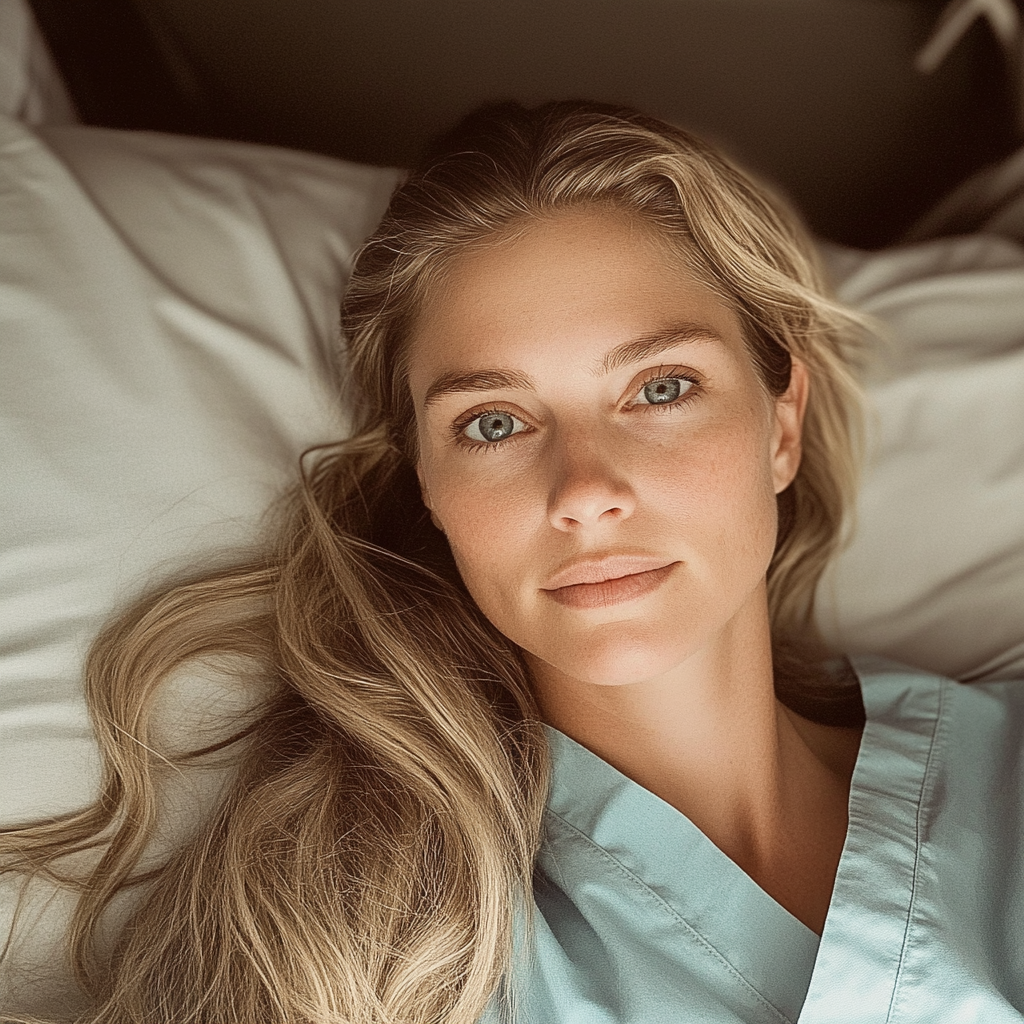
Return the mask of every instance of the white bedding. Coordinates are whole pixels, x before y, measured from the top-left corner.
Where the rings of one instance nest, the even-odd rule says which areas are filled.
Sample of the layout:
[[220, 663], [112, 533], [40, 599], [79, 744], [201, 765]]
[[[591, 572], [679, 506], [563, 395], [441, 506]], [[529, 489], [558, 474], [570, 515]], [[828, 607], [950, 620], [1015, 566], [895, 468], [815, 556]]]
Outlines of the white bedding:
[[[931, 240], [870, 255], [827, 249], [844, 300], [879, 317], [890, 328], [869, 379], [869, 459], [858, 504], [853, 544], [826, 574], [818, 591], [818, 621], [835, 647], [853, 653], [875, 652], [961, 679], [1024, 679], [1024, 249], [1016, 241], [990, 233]], [[1024, 195], [1015, 212], [1008, 203], [1002, 214], [1024, 223]]]
[[[301, 450], [345, 433], [348, 424], [339, 400], [338, 298], [355, 248], [380, 216], [398, 173], [270, 148], [64, 126], [33, 129], [0, 114], [0, 550], [0, 823], [72, 809], [93, 796], [98, 768], [81, 692], [80, 667], [90, 640], [110, 611], [161, 578], [237, 556], [258, 537], [266, 508], [293, 477]], [[55, 947], [68, 901], [55, 900], [0, 973], [0, 1007], [45, 1012], [67, 1005], [75, 992]], [[224, 696], [200, 675], [169, 713], [176, 717]], [[5, 935], [14, 896], [10, 885], [0, 897], [0, 935]]]
[[82, 651], [111, 609], [163, 575], [232, 555], [254, 541], [261, 515], [294, 473], [300, 450], [344, 433], [346, 424], [337, 393], [337, 302], [352, 252], [382, 212], [396, 173], [277, 150], [156, 135], [127, 135], [78, 127], [48, 128], [37, 134], [9, 118], [0, 123], [0, 336], [2, 340], [0, 498], [0, 729], [7, 767], [0, 782], [0, 818], [75, 806], [89, 791], [87, 728], [78, 691]]
[[25, 0], [0, 0], [0, 110], [29, 124], [56, 124], [71, 123], [77, 120], [73, 104]]
[[[82, 657], [102, 620], [141, 589], [183, 569], [233, 557], [258, 539], [265, 508], [294, 475], [299, 451], [347, 430], [339, 393], [337, 306], [353, 251], [381, 213], [398, 173], [263, 147], [60, 125], [29, 127], [19, 116], [41, 108], [25, 101], [25, 74], [12, 74], [0, 47], [0, 751], [0, 823], [70, 809], [90, 798], [97, 768], [79, 684]], [[1024, 222], [1024, 159], [1001, 170], [1000, 193], [968, 188], [942, 215], [947, 223], [1006, 232], [926, 241], [875, 254], [824, 246], [841, 297], [885, 319], [892, 338], [871, 372], [871, 453], [851, 547], [828, 573], [819, 592], [819, 621], [840, 649], [881, 653], [931, 669], [968, 678], [1024, 678], [1024, 250], [1012, 236]], [[25, 973], [0, 972], [0, 1007], [44, 1010], [68, 1005], [72, 995], [54, 948], [63, 909], [56, 901], [43, 924], [19, 946], [18, 964], [42, 971], [32, 984]], [[0, 0], [0, 42], [4, 25], [15, 5]], [[12, 902], [0, 900], [0, 936]], [[201, 704], [205, 682], [189, 698]]]

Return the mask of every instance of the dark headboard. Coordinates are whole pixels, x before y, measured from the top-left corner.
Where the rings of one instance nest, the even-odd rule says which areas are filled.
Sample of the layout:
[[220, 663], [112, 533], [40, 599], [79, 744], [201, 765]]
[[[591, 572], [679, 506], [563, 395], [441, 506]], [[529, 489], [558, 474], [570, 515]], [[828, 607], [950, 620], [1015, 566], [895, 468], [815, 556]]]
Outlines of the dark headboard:
[[973, 169], [1006, 153], [1015, 141], [1002, 56], [985, 24], [978, 22], [938, 71], [928, 77], [913, 70], [913, 56], [928, 36], [943, 4], [937, 0], [30, 0], [86, 122], [207, 134], [293, 146], [366, 162], [404, 165], [414, 160], [425, 140], [480, 101], [513, 98], [528, 102], [572, 96], [630, 103], [708, 135], [754, 169], [783, 186], [818, 233], [849, 244], [873, 248], [894, 240], [929, 204]]

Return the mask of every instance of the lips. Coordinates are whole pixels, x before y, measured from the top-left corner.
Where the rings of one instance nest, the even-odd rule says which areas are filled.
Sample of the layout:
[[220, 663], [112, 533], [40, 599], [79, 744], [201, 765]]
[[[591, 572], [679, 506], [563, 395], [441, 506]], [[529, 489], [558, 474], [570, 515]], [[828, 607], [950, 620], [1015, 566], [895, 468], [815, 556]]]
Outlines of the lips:
[[553, 591], [566, 587], [584, 584], [596, 584], [632, 575], [641, 574], [670, 565], [674, 561], [660, 556], [638, 555], [610, 555], [603, 557], [577, 560], [558, 570], [549, 580], [543, 589]]
[[[544, 592], [562, 606], [581, 609], [605, 607], [636, 599], [652, 592], [662, 585], [679, 563], [673, 562], [665, 563], [663, 559], [612, 558], [597, 562], [579, 563], [562, 570], [553, 577], [554, 582], [563, 582], [561, 586], [544, 588]], [[624, 567], [632, 567], [634, 571], [622, 572]]]

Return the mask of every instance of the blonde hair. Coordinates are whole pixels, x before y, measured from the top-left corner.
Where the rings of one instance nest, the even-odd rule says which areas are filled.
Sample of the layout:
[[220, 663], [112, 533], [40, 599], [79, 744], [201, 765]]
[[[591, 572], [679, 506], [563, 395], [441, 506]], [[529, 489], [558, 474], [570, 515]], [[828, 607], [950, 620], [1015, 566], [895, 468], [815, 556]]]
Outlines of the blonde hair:
[[[94, 644], [86, 668], [87, 694], [106, 772], [100, 799], [79, 814], [6, 832], [0, 839], [4, 869], [47, 876], [81, 893], [70, 936], [76, 973], [96, 1004], [81, 1021], [192, 1024], [269, 1021], [291, 1024], [468, 1024], [479, 1017], [510, 963], [516, 908], [527, 908], [547, 783], [547, 752], [521, 654], [478, 611], [458, 579], [450, 553], [419, 500], [403, 354], [418, 308], [454, 256], [527, 219], [589, 204], [611, 204], [650, 223], [737, 310], [764, 386], [776, 396], [785, 390], [793, 357], [805, 362], [812, 378], [801, 468], [782, 502], [780, 537], [769, 573], [769, 601], [775, 635], [801, 642], [809, 635], [814, 586], [838, 542], [856, 476], [856, 388], [850, 368], [858, 319], [828, 298], [809, 243], [789, 210], [718, 153], [684, 131], [627, 110], [567, 102], [529, 111], [509, 105], [474, 115], [398, 188], [383, 222], [358, 257], [342, 312], [353, 374], [361, 392], [360, 427], [351, 439], [320, 451], [304, 470], [276, 544], [263, 559], [160, 591], [111, 622]], [[152, 705], [159, 688], [175, 669], [193, 658], [234, 654], [271, 683], [269, 694], [237, 734], [202, 750], [183, 754], [153, 749]], [[213, 817], [159, 867], [146, 870], [143, 856], [156, 824], [161, 773], [169, 765], [203, 763], [222, 749], [237, 749], [237, 772]], [[119, 891], [143, 883], [144, 899], [109, 957], [98, 953], [98, 923]], [[90, 851], [100, 859], [84, 876], [62, 858]]]

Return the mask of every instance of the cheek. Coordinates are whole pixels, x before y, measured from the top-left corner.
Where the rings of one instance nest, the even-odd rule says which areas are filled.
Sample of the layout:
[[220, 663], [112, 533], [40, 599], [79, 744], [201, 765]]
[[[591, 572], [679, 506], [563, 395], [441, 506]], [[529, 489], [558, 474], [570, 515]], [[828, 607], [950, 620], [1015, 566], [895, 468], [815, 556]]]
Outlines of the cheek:
[[529, 537], [537, 516], [536, 503], [526, 496], [523, 487], [510, 487], [504, 474], [475, 475], [448, 479], [443, 486], [431, 491], [434, 510], [442, 523], [459, 571], [470, 592], [488, 616], [494, 599], [506, 591], [512, 579], [518, 575], [531, 548]]
[[636, 478], [649, 528], [643, 532], [655, 542], [663, 537], [671, 550], [687, 563], [687, 577], [702, 595], [700, 602], [710, 620], [724, 617], [763, 581], [775, 549], [777, 530], [777, 507], [767, 439], [754, 423], [706, 433], [642, 463]]
[[756, 423], [740, 422], [715, 427], [660, 445], [641, 445], [636, 448], [634, 462], [636, 487], [649, 507], [667, 512], [680, 521], [707, 520], [709, 525], [719, 522], [723, 530], [745, 521], [750, 528], [756, 527], [775, 506], [774, 482], [769, 454], [769, 439]]

